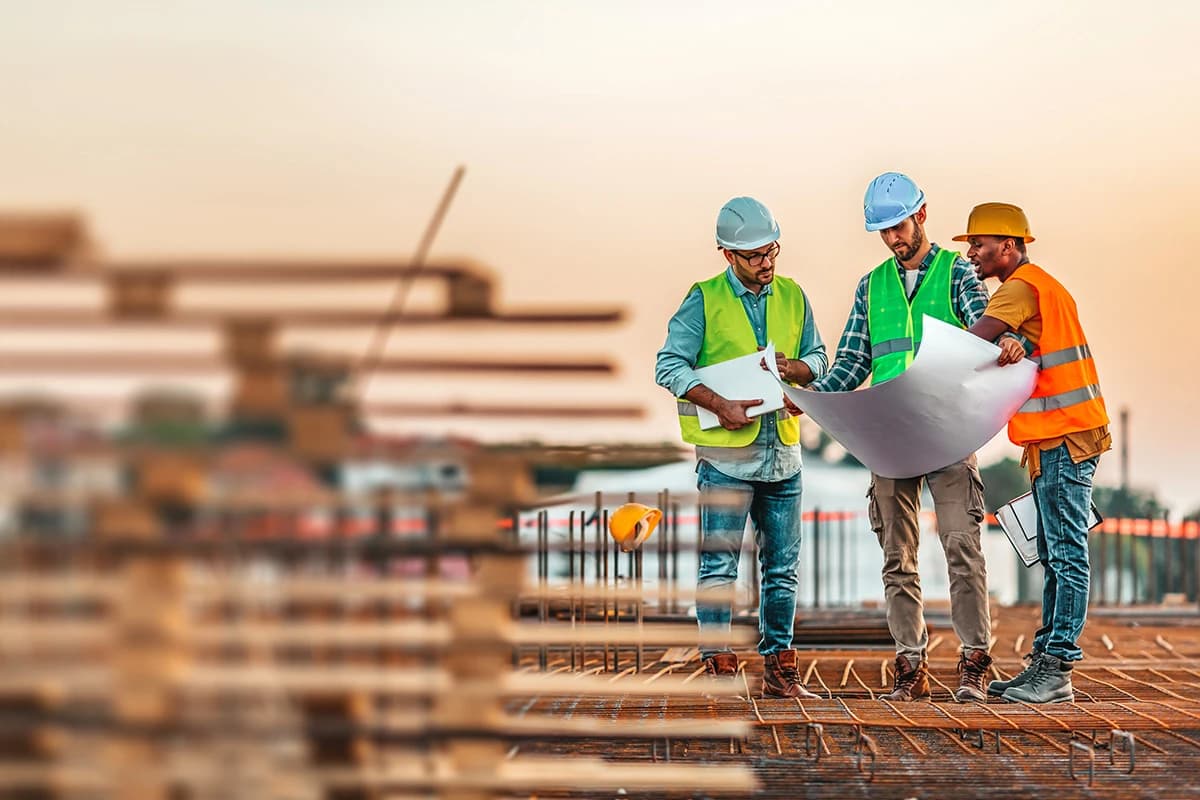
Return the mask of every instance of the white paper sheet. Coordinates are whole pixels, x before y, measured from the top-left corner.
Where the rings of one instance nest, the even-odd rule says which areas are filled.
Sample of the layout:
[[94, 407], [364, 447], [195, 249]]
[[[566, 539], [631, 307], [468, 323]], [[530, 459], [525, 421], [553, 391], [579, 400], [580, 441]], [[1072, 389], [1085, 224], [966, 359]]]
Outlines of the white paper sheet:
[[1000, 348], [956, 327], [926, 316], [922, 345], [910, 368], [890, 381], [858, 391], [821, 393], [780, 384], [787, 396], [830, 435], [873, 472], [886, 478], [901, 478], [923, 475], [965, 458], [991, 439], [1030, 396], [1036, 380], [1037, 367], [1030, 359], [1000, 368], [996, 363]]
[[[768, 342], [764, 350], [697, 369], [696, 373], [704, 385], [720, 396], [732, 400], [762, 399], [762, 404], [747, 409], [747, 416], [754, 417], [783, 408], [783, 394], [778, 373], [773, 343]], [[697, 406], [699, 427], [706, 430], [720, 426], [717, 415], [706, 409]], [[765, 358], [769, 371], [762, 370], [761, 363]]]
[[[996, 513], [997, 521], [1026, 567], [1031, 566], [1038, 561], [1036, 541], [1038, 518], [1037, 507], [1030, 491], [1001, 506]], [[1094, 503], [1090, 510], [1088, 525], [1089, 530], [1100, 524], [1102, 519]]]

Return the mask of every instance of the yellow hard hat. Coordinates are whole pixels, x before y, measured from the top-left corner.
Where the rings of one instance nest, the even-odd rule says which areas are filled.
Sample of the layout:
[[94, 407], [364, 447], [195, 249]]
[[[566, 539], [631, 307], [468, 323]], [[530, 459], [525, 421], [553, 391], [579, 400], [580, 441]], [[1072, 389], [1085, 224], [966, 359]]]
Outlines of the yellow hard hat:
[[662, 518], [662, 511], [639, 503], [627, 503], [613, 511], [609, 518], [609, 531], [614, 540], [618, 542], [623, 552], [629, 552], [639, 547], [653, 532]]
[[1030, 231], [1029, 223], [1023, 210], [1018, 206], [1006, 203], [993, 202], [978, 205], [973, 208], [968, 218], [967, 233], [953, 237], [954, 241], [967, 241], [971, 236], [988, 235], [1019, 238], [1027, 243], [1035, 240]]

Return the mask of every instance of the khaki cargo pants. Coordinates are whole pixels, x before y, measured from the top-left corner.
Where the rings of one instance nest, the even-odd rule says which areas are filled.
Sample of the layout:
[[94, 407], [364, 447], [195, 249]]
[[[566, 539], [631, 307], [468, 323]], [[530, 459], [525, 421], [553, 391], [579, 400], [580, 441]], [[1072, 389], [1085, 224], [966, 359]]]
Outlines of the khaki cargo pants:
[[899, 653], [913, 659], [923, 659], [928, 643], [918, 565], [920, 495], [923, 483], [927, 481], [934, 500], [938, 531], [948, 568], [952, 624], [964, 649], [988, 650], [990, 627], [985, 560], [981, 548], [980, 527], [984, 517], [983, 487], [975, 456], [966, 459], [924, 476], [904, 479], [888, 479], [874, 474], [868, 495], [870, 520], [884, 553], [882, 576], [885, 592], [888, 625]]

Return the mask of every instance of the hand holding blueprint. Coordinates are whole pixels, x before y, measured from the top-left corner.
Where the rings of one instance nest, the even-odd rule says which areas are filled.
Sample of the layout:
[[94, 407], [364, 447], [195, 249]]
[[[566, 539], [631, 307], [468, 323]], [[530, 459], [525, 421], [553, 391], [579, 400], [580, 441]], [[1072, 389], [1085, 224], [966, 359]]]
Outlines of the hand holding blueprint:
[[924, 475], [965, 458], [991, 439], [1032, 394], [1038, 367], [1029, 359], [1001, 368], [996, 362], [1000, 348], [956, 327], [926, 316], [922, 344], [910, 368], [891, 381], [859, 391], [821, 393], [779, 384], [788, 398], [874, 473], [891, 479]]
[[[754, 417], [783, 408], [783, 397], [773, 344], [769, 342], [764, 350], [697, 369], [696, 374], [704, 385], [720, 396], [730, 400], [743, 400], [762, 399], [762, 404], [746, 409], [747, 416]], [[713, 412], [697, 406], [699, 428], [706, 430], [720, 426], [719, 418]], [[763, 369], [761, 365], [764, 359], [770, 371]]]

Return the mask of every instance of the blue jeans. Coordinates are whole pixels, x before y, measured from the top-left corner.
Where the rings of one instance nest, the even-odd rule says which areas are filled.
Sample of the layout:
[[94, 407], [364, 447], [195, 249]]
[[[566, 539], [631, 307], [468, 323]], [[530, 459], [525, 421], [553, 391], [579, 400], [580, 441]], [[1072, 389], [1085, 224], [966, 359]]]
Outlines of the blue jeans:
[[1057, 448], [1041, 452], [1041, 473], [1033, 483], [1033, 493], [1038, 513], [1037, 548], [1044, 572], [1041, 628], [1034, 634], [1033, 649], [1067, 661], [1079, 661], [1084, 656], [1077, 644], [1085, 623], [1089, 593], [1090, 570], [1088, 544], [1088, 522], [1092, 498], [1092, 483], [1099, 456], [1077, 463], [1073, 461], [1064, 443]]
[[[698, 466], [698, 486], [701, 502], [700, 522], [702, 539], [698, 565], [698, 589], [729, 587], [736, 583], [741, 546], [748, 516], [754, 525], [761, 573], [758, 650], [763, 656], [791, 649], [798, 582], [798, 560], [801, 538], [801, 473], [779, 482], [743, 481], [725, 475], [702, 460]], [[714, 604], [697, 602], [697, 618], [701, 632], [721, 639], [721, 633], [728, 634], [732, 615], [732, 604], [728, 602]], [[702, 656], [706, 658], [718, 652], [729, 652], [729, 646], [708, 640], [702, 647]], [[721, 493], [721, 499], [713, 498], [714, 493]]]

